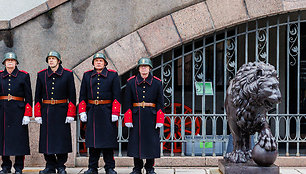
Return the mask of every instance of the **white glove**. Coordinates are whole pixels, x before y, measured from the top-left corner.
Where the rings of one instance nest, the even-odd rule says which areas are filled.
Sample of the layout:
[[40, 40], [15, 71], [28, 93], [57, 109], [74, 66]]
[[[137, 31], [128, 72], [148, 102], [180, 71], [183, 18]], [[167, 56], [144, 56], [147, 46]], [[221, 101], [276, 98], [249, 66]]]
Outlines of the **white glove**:
[[35, 121], [39, 124], [42, 124], [42, 118], [40, 117], [35, 117]]
[[86, 112], [83, 112], [79, 114], [80, 116], [80, 120], [83, 122], [87, 122], [87, 116]]
[[66, 119], [65, 123], [70, 123], [74, 121], [74, 117], [71, 117], [67, 116]]
[[22, 125], [28, 125], [30, 121], [30, 117], [28, 116], [24, 116], [22, 121]]
[[112, 122], [118, 121], [118, 116], [116, 115], [112, 115]]
[[156, 123], [156, 125], [155, 129], [160, 128], [163, 126], [163, 123]]
[[133, 124], [131, 123], [125, 123], [125, 126], [129, 128], [132, 128], [133, 126]]

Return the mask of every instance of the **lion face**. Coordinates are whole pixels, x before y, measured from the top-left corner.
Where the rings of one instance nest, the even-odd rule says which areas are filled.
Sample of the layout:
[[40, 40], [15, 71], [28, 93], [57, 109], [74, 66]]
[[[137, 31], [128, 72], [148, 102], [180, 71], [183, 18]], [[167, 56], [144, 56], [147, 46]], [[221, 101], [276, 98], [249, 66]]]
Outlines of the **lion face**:
[[277, 103], [281, 102], [281, 94], [279, 88], [279, 83], [278, 79], [274, 77], [269, 77], [271, 78], [264, 78], [263, 81], [259, 82], [258, 97], [259, 103], [263, 105], [264, 107], [268, 109], [272, 108], [273, 104], [277, 104]]

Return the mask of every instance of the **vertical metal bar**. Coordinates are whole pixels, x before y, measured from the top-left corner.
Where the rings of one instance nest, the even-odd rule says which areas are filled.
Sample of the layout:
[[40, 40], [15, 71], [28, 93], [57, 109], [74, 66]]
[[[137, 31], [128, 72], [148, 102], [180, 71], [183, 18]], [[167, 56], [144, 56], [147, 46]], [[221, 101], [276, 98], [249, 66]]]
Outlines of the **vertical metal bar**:
[[[225, 34], [224, 49], [224, 102], [226, 98], [227, 82], [227, 30], [225, 30]], [[223, 138], [228, 141], [226, 137], [227, 133], [227, 129], [223, 128]], [[223, 126], [228, 124], [227, 123], [226, 117], [227, 119], [226, 115], [225, 118], [223, 120]], [[226, 143], [223, 143], [223, 150], [224, 148], [223, 156], [224, 156], [226, 151], [224, 150], [226, 149], [225, 146]], [[224, 106], [224, 110], [223, 113], [226, 114], [226, 110]]]
[[[203, 88], [202, 105], [202, 117], [201, 115], [202, 123], [202, 138], [203, 142], [206, 136], [206, 124], [204, 124], [205, 122], [205, 118], [204, 114], [205, 116], [206, 100], [205, 102], [206, 97], [205, 92], [206, 94], [205, 90], [206, 74], [206, 39], [204, 36], [203, 41], [203, 70], [202, 69], [203, 77], [202, 81], [203, 83]], [[205, 156], [205, 145], [202, 150], [202, 156]], [[204, 141], [203, 143], [205, 143]]]
[[[277, 18], [277, 45], [276, 50], [277, 48], [276, 52], [277, 50], [276, 55], [276, 60], [277, 58], [276, 63], [277, 66], [276, 69], [278, 77], [280, 77], [279, 70], [279, 60], [280, 56], [279, 47], [280, 47], [279, 42], [279, 29], [280, 31], [279, 24], [279, 15]], [[279, 114], [279, 104], [277, 104], [276, 107], [276, 114]]]
[[248, 31], [249, 33], [248, 28], [248, 21], [246, 24], [246, 28], [245, 31], [246, 29], [245, 40], [245, 63], [248, 63]]
[[[290, 51], [289, 49], [290, 45], [289, 41], [290, 37], [290, 32], [289, 34], [290, 29], [290, 25], [289, 24], [290, 20], [290, 16], [288, 14], [287, 19], [287, 92], [286, 103], [287, 101], [286, 113], [289, 114], [289, 100], [290, 94], [289, 96], [290, 91], [289, 90], [290, 86], [290, 82], [289, 78], [291, 77], [289, 75], [290, 71], [290, 67], [289, 65], [290, 61], [290, 57], [289, 55]], [[289, 156], [289, 119], [287, 116], [286, 125], [287, 123], [286, 128], [286, 136], [287, 140], [286, 145], [286, 156]]]
[[266, 25], [266, 52], [267, 56], [266, 59], [266, 63], [270, 62], [269, 61], [269, 21], [267, 18]]
[[[192, 124], [191, 125], [191, 132], [192, 142], [196, 142], [193, 140], [195, 140], [194, 133], [194, 118], [195, 102], [195, 68], [194, 70], [195, 64], [195, 60], [194, 45], [194, 41], [192, 41], [192, 68], [193, 66], [192, 71], [192, 114], [193, 114], [191, 118], [190, 119]], [[195, 143], [192, 143], [192, 156], [195, 156], [194, 149], [195, 151]]]
[[255, 58], [256, 56], [256, 61], [258, 61], [259, 60], [258, 55], [258, 22], [256, 19], [256, 34], [255, 38], [256, 36], [255, 42], [256, 40], [255, 47], [256, 45], [256, 50], [255, 51], [256, 53]]
[[[301, 114], [300, 113], [300, 13], [299, 11], [298, 18], [298, 49], [297, 66], [297, 84], [297, 114]], [[296, 129], [297, 137], [297, 151], [296, 156], [300, 156], [299, 148], [300, 142], [299, 144], [300, 136], [300, 116], [298, 115], [298, 121]]]
[[[277, 18], [277, 43], [276, 50], [277, 48], [276, 53], [276, 69], [278, 77], [280, 77], [279, 70], [279, 59], [280, 57], [279, 46], [280, 48], [279, 43], [279, 29], [280, 31], [279, 24], [279, 15]], [[276, 107], [276, 115], [277, 113], [276, 120], [276, 128], [275, 135], [276, 141], [278, 141], [280, 137], [279, 133], [280, 129], [279, 131], [280, 125], [280, 120], [278, 115], [279, 113], [279, 104], [277, 104]], [[277, 151], [279, 147], [279, 146], [278, 144], [277, 147]]]
[[[171, 118], [172, 124], [170, 125], [172, 125], [171, 129], [173, 129], [171, 139], [174, 140], [174, 126], [175, 122], [174, 111], [174, 89], [175, 91], [174, 86], [174, 49], [172, 49], [172, 57], [171, 64], [172, 62], [171, 69], [171, 79], [172, 89], [171, 93], [172, 91], [171, 102], [171, 114], [172, 120]], [[173, 146], [174, 144], [172, 141], [171, 144], [171, 156], [174, 156], [173, 150]]]
[[214, 33], [214, 51], [213, 49], [214, 54], [214, 58], [213, 63], [214, 61], [213, 70], [214, 70], [213, 75], [213, 95], [214, 93], [213, 98], [213, 115], [214, 113], [213, 117], [212, 122], [213, 120], [213, 125], [212, 130], [213, 128], [213, 156], [216, 156], [215, 151], [215, 146], [216, 130], [216, 115], [215, 117], [216, 111], [216, 55], [217, 51], [216, 44], [216, 33]]
[[237, 48], [238, 50], [237, 41], [237, 31], [238, 27], [235, 27], [235, 73], [236, 75], [238, 62], [237, 55], [237, 51], [238, 53]]
[[[161, 78], [162, 84], [164, 82], [163, 75], [164, 75], [164, 71], [163, 58], [164, 55], [162, 53], [161, 58]], [[164, 138], [164, 129], [162, 129], [164, 128], [160, 129], [160, 133], [162, 141]], [[160, 152], [161, 157], [164, 156], [163, 153], [163, 142], [159, 142], [161, 143], [161, 147]]]
[[[186, 113], [185, 112], [184, 105], [185, 107], [185, 100], [184, 102], [185, 97], [184, 96], [185, 88], [184, 84], [185, 80], [184, 75], [185, 75], [184, 71], [185, 73], [184, 67], [185, 69], [185, 59], [184, 61], [185, 53], [185, 47], [183, 44], [182, 49], [182, 73], [181, 71], [182, 75], [182, 114]], [[184, 156], [184, 152], [185, 146], [184, 142], [185, 140], [185, 120], [184, 122], [185, 114], [182, 118], [181, 116], [181, 128], [182, 144], [182, 151], [181, 156]]]
[[121, 157], [122, 157], [122, 138], [123, 140], [122, 133], [122, 116], [119, 116], [118, 125], [118, 135], [119, 139], [118, 137], [119, 141], [119, 149], [118, 156]]

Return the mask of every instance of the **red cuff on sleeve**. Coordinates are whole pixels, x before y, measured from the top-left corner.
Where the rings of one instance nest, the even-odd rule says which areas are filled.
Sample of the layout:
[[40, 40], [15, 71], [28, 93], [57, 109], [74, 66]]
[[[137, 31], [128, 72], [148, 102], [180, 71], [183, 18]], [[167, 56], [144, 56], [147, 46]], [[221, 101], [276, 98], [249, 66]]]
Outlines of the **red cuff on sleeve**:
[[79, 108], [79, 113], [86, 112], [86, 104], [84, 100], [83, 100], [79, 103], [79, 107], [78, 110]]
[[162, 123], [163, 125], [164, 121], [164, 114], [162, 110], [160, 109], [157, 113], [157, 118], [156, 123]]
[[119, 116], [120, 114], [120, 112], [121, 104], [115, 99], [112, 104], [112, 115], [115, 115]]
[[132, 123], [132, 114], [131, 109], [128, 109], [124, 115], [124, 123]]
[[25, 107], [24, 117], [25, 116], [33, 117], [32, 116], [32, 108], [30, 104], [28, 102]]
[[71, 102], [69, 102], [68, 107], [68, 109], [67, 116], [71, 117], [75, 117], [76, 115], [76, 106]]
[[41, 117], [41, 106], [39, 102], [37, 102], [34, 107], [34, 116], [37, 117]]

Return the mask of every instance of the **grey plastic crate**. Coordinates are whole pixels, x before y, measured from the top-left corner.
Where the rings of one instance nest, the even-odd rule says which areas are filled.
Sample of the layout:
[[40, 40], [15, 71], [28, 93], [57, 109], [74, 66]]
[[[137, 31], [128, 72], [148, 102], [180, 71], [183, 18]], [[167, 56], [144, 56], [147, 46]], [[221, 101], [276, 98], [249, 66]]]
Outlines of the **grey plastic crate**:
[[[203, 140], [203, 136], [198, 135], [194, 137], [194, 142], [192, 142], [192, 138], [191, 135], [187, 135], [186, 137], [185, 135], [186, 142], [184, 143], [185, 145], [185, 154], [186, 156], [190, 156], [192, 155], [192, 151], [193, 145], [194, 143], [194, 154], [197, 156], [201, 156], [203, 151], [205, 152], [205, 155], [209, 155], [208, 156], [213, 154], [213, 147], [214, 145], [216, 155], [223, 155], [223, 144], [226, 142], [215, 142], [213, 146], [213, 142], [214, 141], [209, 141], [209, 140], [205, 142], [201, 141]], [[212, 136], [206, 136], [205, 140], [206, 139], [212, 139]], [[205, 151], [202, 149], [205, 148]]]

